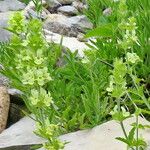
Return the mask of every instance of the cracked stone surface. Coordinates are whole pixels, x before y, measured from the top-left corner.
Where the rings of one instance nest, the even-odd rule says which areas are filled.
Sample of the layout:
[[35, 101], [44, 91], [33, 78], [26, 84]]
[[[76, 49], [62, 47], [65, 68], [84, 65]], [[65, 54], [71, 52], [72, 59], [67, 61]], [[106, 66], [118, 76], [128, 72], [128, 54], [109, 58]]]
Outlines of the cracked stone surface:
[[[117, 122], [113, 121], [109, 121], [93, 128], [88, 130], [84, 130], [66, 134], [59, 137], [63, 141], [70, 142], [65, 146], [65, 150], [117, 150], [126, 150], [126, 145], [123, 143], [115, 139], [117, 137], [123, 136], [123, 134], [120, 126]], [[36, 136], [33, 132], [35, 129], [35, 122], [26, 116], [25, 118], [21, 119], [20, 121], [4, 131], [0, 135], [0, 148], [10, 148], [10, 149], [7, 150], [15, 150], [11, 148], [17, 147], [15, 148], [20, 147], [24, 145], [30, 145], [43, 143], [44, 141], [43, 139]], [[150, 129], [145, 129], [147, 130], [140, 130], [140, 135], [142, 135], [147, 142], [150, 143]], [[125, 127], [126, 128], [128, 132], [131, 128], [130, 123], [131, 125], [134, 121], [135, 123], [135, 117], [127, 119], [124, 123]], [[140, 123], [150, 125], [150, 123], [147, 121], [139, 117]], [[150, 150], [148, 146], [147, 150]], [[44, 149], [39, 149], [42, 150]]]

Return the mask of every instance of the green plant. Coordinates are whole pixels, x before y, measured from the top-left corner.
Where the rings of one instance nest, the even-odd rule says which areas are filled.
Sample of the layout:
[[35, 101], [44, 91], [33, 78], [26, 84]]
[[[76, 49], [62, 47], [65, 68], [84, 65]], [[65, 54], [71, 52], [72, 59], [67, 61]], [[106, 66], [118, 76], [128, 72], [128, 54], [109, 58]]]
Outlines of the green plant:
[[[121, 1], [117, 1], [106, 3], [106, 7], [111, 8], [112, 12], [109, 16], [100, 15], [102, 19], [99, 24], [96, 28], [88, 32], [86, 38], [95, 37], [95, 40], [91, 40], [93, 45], [89, 45], [93, 50], [96, 47], [99, 54], [99, 60], [104, 64], [114, 68], [110, 77], [110, 85], [107, 89], [111, 96], [111, 99], [116, 99], [117, 106], [113, 109], [115, 110], [111, 112], [113, 119], [119, 121], [125, 136], [125, 138], [117, 138], [124, 142], [132, 149], [138, 149], [146, 146], [146, 142], [139, 138], [138, 132], [139, 128], [138, 117], [142, 113], [149, 114], [150, 103], [149, 102], [149, 92], [146, 85], [142, 83], [142, 79], [138, 77], [143, 77], [147, 82], [147, 76], [146, 74], [142, 76], [140, 72], [147, 63], [147, 59], [150, 55], [147, 52], [148, 44], [146, 48], [142, 48], [146, 46], [141, 45], [141, 38], [139, 32], [141, 33], [142, 29], [139, 30], [138, 25], [143, 26], [142, 22], [140, 18], [136, 16], [134, 12], [136, 11], [141, 14], [141, 19], [143, 14], [145, 20], [149, 20], [147, 16], [148, 12], [146, 5], [149, 5], [149, 2], [147, 0], [143, 3], [139, 1], [141, 3], [139, 8], [139, 3], [135, 2], [128, 1], [124, 0], [119, 0]], [[126, 132], [124, 127], [123, 122], [126, 118], [131, 117], [129, 113], [135, 111], [136, 121], [129, 135]], [[123, 59], [117, 59], [112, 66], [113, 59], [118, 57]], [[148, 39], [146, 33], [144, 33], [142, 41], [145, 36], [147, 41]], [[127, 112], [124, 106], [127, 107], [131, 112]], [[145, 73], [150, 72], [146, 68]], [[147, 32], [148, 32], [148, 28], [144, 27]], [[137, 4], [138, 6], [134, 8]], [[132, 4], [136, 3], [136, 5]], [[136, 113], [140, 111], [140, 113]]]
[[[107, 89], [108, 92], [110, 93], [111, 97], [115, 98], [117, 104], [114, 109], [115, 110], [111, 111], [111, 114], [114, 120], [117, 120], [120, 124], [121, 126], [125, 137], [124, 138], [120, 137], [115, 139], [117, 139], [127, 144], [128, 148], [135, 150], [143, 149], [144, 150], [147, 145], [145, 141], [141, 138], [139, 136], [139, 130], [141, 127], [144, 128], [147, 126], [139, 124], [139, 122], [138, 118], [142, 113], [142, 109], [138, 108], [138, 107], [135, 102], [137, 96], [142, 99], [141, 100], [142, 102], [143, 100], [149, 109], [150, 104], [149, 101], [149, 100], [144, 97], [143, 93], [141, 94], [142, 91], [139, 91], [142, 87], [135, 82], [133, 81], [135, 88], [130, 88], [129, 89], [127, 79], [126, 81], [127, 73], [131, 78], [133, 77], [133, 73], [132, 72], [134, 64], [139, 62], [140, 61], [139, 57], [136, 56], [138, 55], [132, 55], [132, 58], [129, 59], [128, 54], [126, 60], [128, 61], [124, 62], [121, 60], [116, 59], [114, 63], [114, 68], [110, 77], [110, 85]], [[128, 135], [124, 126], [123, 121], [128, 118], [131, 117], [130, 112], [127, 112], [125, 108], [126, 106], [127, 108], [127, 102], [130, 101], [131, 101], [132, 105], [134, 106], [135, 112], [134, 114], [136, 118], [136, 122], [134, 123], [132, 128], [129, 133]], [[133, 79], [137, 78], [135, 74]], [[134, 91], [134, 96], [132, 91]]]
[[24, 93], [22, 97], [26, 105], [30, 112], [34, 114], [33, 118], [37, 123], [37, 130], [34, 132], [38, 135], [48, 140], [43, 146], [47, 149], [54, 149], [56, 150], [63, 149], [64, 144], [59, 141], [57, 137], [60, 133], [61, 126], [57, 123], [57, 116], [53, 116], [53, 113], [56, 111], [54, 102], [50, 92], [46, 90], [46, 86], [48, 82], [51, 82], [52, 78], [49, 72], [50, 67], [48, 63], [51, 55], [50, 54], [49, 47], [43, 36], [42, 27], [42, 22], [36, 19], [32, 19], [26, 22], [23, 16], [20, 12], [16, 12], [12, 17], [9, 22], [9, 26], [8, 30], [14, 33], [10, 41], [3, 51], [1, 62], [4, 68], [0, 71], [11, 80], [11, 86], [12, 86], [20, 90]]
[[110, 109], [113, 105], [113, 103], [109, 101], [105, 98], [105, 94], [104, 89], [105, 89], [108, 77], [108, 71], [107, 71], [109, 67], [104, 65], [99, 61], [98, 56], [99, 56], [97, 50], [89, 52], [86, 54], [88, 62], [90, 63], [86, 63], [82, 58], [77, 57], [77, 52], [73, 53], [67, 51], [65, 55], [65, 64], [59, 68], [55, 68], [53, 76], [54, 80], [48, 87], [48, 90], [52, 91], [52, 95], [54, 98], [58, 107], [58, 110], [60, 114], [60, 117], [63, 121], [64, 127], [69, 131], [81, 129], [87, 127], [94, 126], [101, 123], [106, 120], [106, 118], [110, 111]]

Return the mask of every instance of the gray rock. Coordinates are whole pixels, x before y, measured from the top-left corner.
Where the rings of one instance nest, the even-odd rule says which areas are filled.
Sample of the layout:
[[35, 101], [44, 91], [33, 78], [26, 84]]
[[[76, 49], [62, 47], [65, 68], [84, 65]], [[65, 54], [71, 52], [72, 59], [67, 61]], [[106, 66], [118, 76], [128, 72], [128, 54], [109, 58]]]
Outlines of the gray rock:
[[64, 35], [69, 36], [77, 36], [78, 32], [78, 29], [73, 27], [71, 23], [69, 21], [68, 23], [68, 18], [62, 15], [56, 14], [52, 14], [50, 15], [49, 15], [44, 24], [44, 28], [50, 31]]
[[[28, 18], [32, 17], [33, 18], [39, 18], [44, 20], [45, 19], [46, 19], [48, 14], [50, 14], [50, 12], [46, 9], [43, 7], [42, 12], [40, 16], [38, 16], [35, 10], [35, 6], [33, 2], [34, 1], [30, 1], [28, 5], [25, 7], [24, 12], [25, 17]], [[46, 2], [44, 1], [42, 1], [44, 3], [42, 3], [44, 7], [46, 4]]]
[[72, 5], [73, 6], [80, 12], [84, 12], [82, 11], [87, 8], [87, 5], [82, 2], [78, 0], [77, 0], [73, 2]]
[[58, 0], [58, 2], [65, 5], [66, 4], [73, 4], [71, 3], [75, 0]]
[[78, 16], [70, 17], [68, 20], [72, 25], [73, 26], [79, 30], [80, 31], [84, 33], [85, 33], [87, 29], [92, 29], [93, 25], [90, 23], [85, 15], [80, 15]]
[[19, 90], [12, 88], [10, 89], [8, 89], [8, 94], [14, 96], [21, 96], [23, 93]]
[[4, 76], [0, 74], [0, 86], [9, 86], [9, 79]]
[[35, 122], [29, 118], [27, 117], [25, 117], [15, 124], [11, 126], [7, 129], [3, 131], [0, 135], [0, 148], [12, 147], [26, 145], [40, 144], [45, 141], [41, 138], [35, 135], [33, 132], [35, 129]]
[[51, 8], [55, 8], [61, 6], [61, 2], [60, 4], [57, 0], [45, 0], [49, 7]]
[[71, 6], [63, 6], [61, 7], [60, 7], [57, 9], [58, 13], [59, 13], [70, 16], [75, 15], [79, 12], [78, 11], [75, 7]]
[[87, 19], [84, 15], [79, 16], [71, 17], [70, 18], [62, 15], [56, 14], [51, 14], [51, 16], [50, 14], [44, 24], [44, 28], [53, 32], [68, 36], [76, 37], [77, 36], [79, 32], [81, 32], [85, 33], [86, 29], [92, 28], [91, 22], [90, 24]]
[[23, 10], [25, 8], [25, 4], [17, 0], [3, 0], [1, 1], [0, 2], [0, 12], [15, 11], [19, 10]]
[[111, 8], [107, 8], [103, 11], [103, 15], [108, 16], [110, 16], [112, 13], [112, 9]]
[[7, 23], [9, 19], [9, 15], [10, 17], [11, 12], [3, 12], [5, 13], [0, 13], [0, 42], [5, 42], [9, 40], [11, 35], [12, 34], [8, 31], [4, 29], [3, 28], [7, 27]]
[[[126, 150], [126, 145], [123, 143], [114, 139], [117, 137], [123, 136], [123, 134], [120, 126], [117, 122], [113, 121], [110, 121], [98, 126], [97, 126], [92, 129], [74, 132], [60, 136], [60, 139], [63, 141], [70, 142], [66, 145], [64, 150], [115, 150]], [[44, 139], [40, 138], [33, 134], [33, 132], [35, 129], [35, 122], [27, 117], [24, 118], [20, 120], [20, 121], [4, 131], [0, 135], [0, 148], [17, 146], [26, 145], [36, 144], [40, 144], [45, 141]], [[141, 130], [139, 131], [140, 135], [142, 135], [148, 143], [150, 142], [150, 138], [149, 133], [150, 135], [150, 129], [144, 129], [146, 130]], [[135, 123], [135, 118], [131, 118], [124, 121], [125, 128], [126, 128], [128, 132], [131, 128], [130, 124], [131, 125], [134, 121]], [[150, 124], [149, 122], [139, 117], [140, 123], [145, 124]], [[42, 150], [44, 149], [39, 149]]]

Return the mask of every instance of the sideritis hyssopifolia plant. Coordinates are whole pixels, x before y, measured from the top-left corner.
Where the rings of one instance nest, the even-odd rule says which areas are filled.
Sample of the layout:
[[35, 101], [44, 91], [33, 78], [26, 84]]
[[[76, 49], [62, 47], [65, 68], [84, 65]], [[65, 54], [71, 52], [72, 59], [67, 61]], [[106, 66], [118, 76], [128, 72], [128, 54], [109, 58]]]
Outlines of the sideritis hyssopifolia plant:
[[[126, 0], [121, 0], [119, 3], [118, 8], [118, 12], [120, 12], [118, 15], [118, 21], [121, 21], [118, 25], [119, 32], [120, 36], [118, 38], [118, 47], [119, 49], [123, 49], [125, 54], [123, 58], [114, 60], [114, 68], [111, 73], [109, 87], [106, 89], [111, 97], [116, 99], [116, 104], [117, 104], [114, 109], [111, 113], [113, 119], [118, 121], [120, 124], [124, 134], [124, 138], [120, 137], [116, 138], [119, 140], [127, 144], [127, 149], [138, 150], [143, 150], [145, 149], [147, 145], [143, 138], [139, 137], [139, 129], [144, 127], [145, 129], [146, 125], [139, 124], [139, 116], [142, 116], [142, 112], [144, 112], [145, 111], [136, 104], [138, 98], [141, 103], [143, 103], [147, 106], [148, 110], [150, 110], [149, 95], [148, 97], [144, 96], [149, 94], [144, 92], [144, 87], [139, 83], [143, 80], [136, 75], [136, 65], [142, 61], [139, 56], [135, 53], [134, 52], [134, 45], [137, 44], [140, 46], [138, 40], [136, 33], [137, 28], [136, 23], [136, 19], [133, 17], [127, 17], [128, 10], [127, 9]], [[131, 110], [129, 112], [128, 106], [126, 106], [130, 103], [133, 107], [134, 115], [136, 119], [136, 122], [132, 124], [132, 128], [128, 134], [124, 126], [123, 121], [128, 118], [134, 116], [130, 114]]]
[[36, 122], [37, 126], [35, 133], [41, 137], [46, 139], [47, 142], [43, 144], [44, 148], [48, 150], [59, 150], [64, 148], [64, 144], [57, 139], [60, 132], [60, 126], [57, 122], [57, 116], [53, 117], [53, 112], [57, 110], [50, 92], [46, 90], [46, 85], [51, 82], [52, 78], [50, 74], [50, 67], [49, 63], [50, 55], [50, 50], [47, 48], [49, 47], [43, 35], [42, 28], [42, 22], [37, 19], [33, 19], [26, 21], [22, 13], [16, 12], [9, 21], [9, 25], [8, 30], [13, 32], [12, 38], [5, 49], [3, 55], [2, 64], [4, 68], [2, 71], [3, 74], [8, 77], [11, 81], [11, 85], [22, 91], [24, 93], [22, 96], [25, 103], [31, 113], [34, 114], [32, 117]]

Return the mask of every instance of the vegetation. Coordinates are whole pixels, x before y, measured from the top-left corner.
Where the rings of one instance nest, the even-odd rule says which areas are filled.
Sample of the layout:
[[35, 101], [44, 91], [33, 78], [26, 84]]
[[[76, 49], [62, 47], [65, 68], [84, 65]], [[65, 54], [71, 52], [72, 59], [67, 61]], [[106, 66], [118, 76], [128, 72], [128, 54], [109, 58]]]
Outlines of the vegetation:
[[[145, 149], [147, 145], [145, 141], [139, 137], [139, 128], [145, 128], [150, 126], [139, 124], [139, 116], [145, 117], [149, 120], [150, 108], [150, 91], [149, 87], [150, 83], [150, 77], [149, 60], [150, 56], [149, 47], [150, 49], [149, 36], [150, 12], [149, 10], [150, 4], [149, 0], [113, 0], [87, 0], [88, 8], [85, 12], [85, 14], [93, 24], [93, 29], [84, 36], [90, 40], [92, 44], [87, 44], [91, 50], [85, 51], [84, 59], [77, 56], [78, 52], [72, 53], [67, 49], [65, 52], [61, 44], [47, 43], [42, 29], [42, 21], [37, 19], [31, 19], [27, 21], [20, 12], [15, 13], [10, 20], [8, 30], [12, 32], [13, 36], [9, 43], [0, 45], [1, 56], [0, 61], [4, 68], [0, 71], [11, 80], [11, 86], [17, 88], [23, 92], [22, 98], [29, 110], [35, 116], [28, 114], [31, 118], [35, 120], [37, 124], [37, 129], [34, 133], [48, 140], [43, 145], [46, 150], [59, 150], [64, 148], [64, 143], [60, 142], [57, 138], [60, 134], [86, 128], [90, 128], [112, 119], [119, 121], [125, 137], [118, 137], [117, 139], [127, 144], [128, 149], [139, 150]], [[136, 121], [132, 126], [131, 130], [128, 134], [122, 122], [127, 118], [135, 116]], [[38, 15], [40, 15], [42, 8], [41, 1], [34, 1]], [[109, 13], [107, 14], [102, 11], [109, 7]]]

